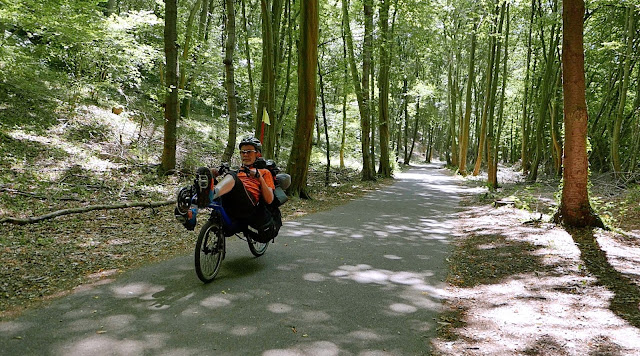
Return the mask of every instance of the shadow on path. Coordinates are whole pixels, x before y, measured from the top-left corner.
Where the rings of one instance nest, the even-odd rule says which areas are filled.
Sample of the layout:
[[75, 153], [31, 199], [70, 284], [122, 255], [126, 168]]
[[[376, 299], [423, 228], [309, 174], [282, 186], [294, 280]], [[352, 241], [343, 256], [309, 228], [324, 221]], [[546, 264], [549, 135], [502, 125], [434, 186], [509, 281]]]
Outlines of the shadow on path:
[[605, 287], [615, 294], [611, 300], [610, 308], [615, 314], [637, 328], [640, 328], [640, 287], [622, 273], [615, 269], [609, 262], [606, 254], [599, 245], [592, 229], [567, 229], [580, 250], [582, 259], [589, 272], [597, 278], [599, 284]]

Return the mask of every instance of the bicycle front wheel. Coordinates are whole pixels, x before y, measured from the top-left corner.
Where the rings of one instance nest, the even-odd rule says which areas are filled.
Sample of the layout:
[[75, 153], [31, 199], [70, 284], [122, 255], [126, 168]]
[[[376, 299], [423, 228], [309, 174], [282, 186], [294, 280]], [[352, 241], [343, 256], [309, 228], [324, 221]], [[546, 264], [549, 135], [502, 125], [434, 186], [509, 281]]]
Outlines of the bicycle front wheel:
[[210, 220], [201, 228], [195, 247], [195, 270], [198, 277], [202, 282], [207, 283], [212, 282], [218, 273], [225, 251], [225, 237], [221, 226], [216, 221]]
[[247, 240], [249, 247], [250, 250], [254, 256], [259, 257], [263, 255], [266, 251], [269, 244], [269, 242], [263, 243], [255, 241], [249, 237], [247, 235]]

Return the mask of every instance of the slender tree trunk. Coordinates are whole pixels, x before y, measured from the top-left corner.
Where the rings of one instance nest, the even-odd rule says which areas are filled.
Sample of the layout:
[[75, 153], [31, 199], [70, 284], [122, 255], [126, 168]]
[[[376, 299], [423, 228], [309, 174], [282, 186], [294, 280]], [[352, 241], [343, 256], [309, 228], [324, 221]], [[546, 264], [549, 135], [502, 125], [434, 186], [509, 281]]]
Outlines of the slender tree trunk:
[[245, 44], [245, 53], [247, 61], [247, 67], [249, 86], [249, 91], [251, 107], [251, 113], [253, 119], [256, 120], [257, 116], [255, 99], [255, 95], [252, 71], [251, 52], [249, 44], [249, 38], [250, 36], [248, 31], [246, 9], [246, 5], [245, 0], [241, 0], [242, 2], [242, 7], [243, 27], [245, 36], [244, 46]]
[[[485, 151], [484, 151], [486, 143], [487, 133], [487, 122], [491, 104], [491, 95], [493, 79], [493, 71], [496, 52], [496, 43], [495, 38], [493, 35], [490, 40], [488, 55], [486, 78], [485, 100], [480, 125], [480, 131], [478, 137], [478, 145], [477, 156], [473, 172], [473, 176], [477, 176], [480, 171]], [[492, 29], [496, 29], [496, 25], [494, 22]]]
[[345, 163], [344, 159], [346, 143], [346, 135], [347, 113], [347, 90], [346, 90], [349, 80], [348, 76], [347, 47], [345, 35], [344, 24], [342, 26], [343, 54], [343, 59], [345, 64], [344, 71], [344, 78], [342, 90], [342, 95], [342, 127], [341, 134], [340, 157], [340, 168], [343, 169], [345, 168]]
[[183, 44], [182, 61], [183, 65], [180, 66], [180, 77], [179, 88], [184, 90], [186, 81], [186, 66], [185, 64], [188, 59], [188, 57], [193, 37], [193, 23], [194, 25], [196, 15], [201, 6], [202, 0], [198, 0], [192, 7], [187, 21], [184, 46]]
[[[368, 78], [366, 86], [360, 82], [359, 74], [356, 65], [354, 51], [352, 34], [351, 34], [348, 11], [349, 0], [342, 1], [343, 20], [343, 24], [345, 28], [345, 34], [348, 52], [350, 68], [353, 83], [357, 98], [361, 122], [361, 145], [363, 158], [362, 159], [363, 164], [362, 177], [363, 180], [370, 180], [374, 179], [369, 157], [369, 129], [368, 86]], [[367, 72], [363, 74], [363, 82], [365, 81], [364, 78], [369, 76], [367, 64]], [[363, 65], [363, 71], [365, 66]]]
[[225, 66], [225, 85], [227, 93], [227, 103], [229, 124], [228, 131], [228, 139], [226, 147], [222, 157], [222, 162], [229, 162], [233, 154], [236, 145], [237, 123], [237, 107], [235, 91], [234, 73], [233, 56], [236, 43], [235, 17], [234, 0], [225, 0], [226, 11], [227, 19], [225, 29], [226, 27], [227, 36], [225, 50], [225, 57], [223, 62]]
[[470, 120], [472, 108], [472, 89], [475, 78], [474, 79], [475, 71], [475, 54], [477, 39], [477, 26], [475, 26], [471, 36], [471, 43], [469, 65], [467, 79], [465, 110], [461, 128], [460, 129], [460, 136], [459, 169], [460, 174], [465, 175], [467, 174], [466, 169], [468, 146], [470, 130]]
[[[562, 173], [562, 158], [563, 152], [558, 120], [559, 112], [559, 108], [558, 101], [554, 97], [550, 103], [551, 131], [552, 154], [553, 158], [554, 172], [559, 177]], [[557, 88], [560, 84], [562, 72], [558, 70], [556, 82], [557, 83], [553, 86]]]
[[[375, 64], [372, 56], [371, 66], [370, 71], [371, 76], [370, 81], [370, 101], [369, 99], [370, 107], [370, 138], [370, 154], [371, 164], [372, 170], [375, 176], [376, 158], [375, 154], [376, 142], [376, 130], [377, 126], [376, 119], [377, 116], [375, 102]], [[373, 49], [373, 43], [372, 45], [372, 51]]]
[[[282, 128], [284, 124], [285, 110], [287, 106], [287, 99], [290, 88], [291, 80], [291, 73], [292, 51], [293, 39], [292, 41], [293, 33], [293, 21], [291, 15], [291, 0], [287, 0], [286, 4], [287, 14], [287, 49], [287, 63], [285, 81], [285, 87], [284, 91], [282, 95], [282, 100], [280, 108], [280, 112], [276, 124], [276, 142], [279, 142], [280, 133], [282, 132]], [[276, 150], [276, 158], [278, 152]]]
[[289, 158], [287, 170], [293, 179], [288, 190], [290, 195], [309, 198], [306, 188], [307, 175], [311, 151], [311, 138], [315, 116], [317, 97], [316, 91], [318, 51], [319, 13], [318, 0], [305, 0], [300, 3], [301, 14], [299, 58], [298, 67], [298, 86], [299, 90], [298, 101], [298, 111], [291, 152]]
[[175, 169], [176, 163], [176, 132], [177, 120], [179, 115], [178, 96], [178, 62], [177, 37], [177, 0], [165, 0], [165, 7], [164, 46], [166, 61], [166, 90], [164, 120], [164, 143], [161, 164], [161, 169], [166, 172]]
[[587, 127], [588, 115], [585, 94], [583, 32], [584, 0], [564, 0], [563, 7], [563, 38], [562, 51], [564, 106], [565, 140], [565, 151], [562, 196], [559, 210], [555, 216], [555, 221], [578, 227], [591, 226], [603, 226], [601, 221], [591, 208], [588, 195]]
[[198, 30], [198, 37], [200, 41], [200, 42], [204, 42], [206, 27], [207, 22], [209, 17], [209, 8], [210, 2], [206, 0], [204, 0], [202, 3], [199, 21]]
[[622, 82], [620, 86], [620, 92], [618, 106], [616, 113], [613, 129], [611, 143], [611, 160], [613, 165], [613, 169], [615, 173], [623, 171], [619, 153], [621, 128], [624, 115], [624, 111], [629, 83], [631, 62], [632, 63], [633, 45], [635, 30], [634, 26], [635, 24], [634, 7], [630, 6], [627, 11], [627, 45], [625, 57], [623, 63], [623, 75]]
[[[325, 187], [329, 185], [329, 177], [331, 164], [330, 161], [330, 144], [329, 140], [327, 119], [325, 98], [323, 77], [321, 69], [320, 61], [318, 61], [317, 66], [319, 82], [321, 102], [323, 121], [324, 131], [325, 135], [326, 151], [326, 159], [327, 161], [325, 175]], [[324, 52], [322, 57], [324, 59]]]
[[412, 136], [412, 142], [408, 157], [408, 160], [404, 163], [408, 165], [409, 165], [414, 149], [418, 131], [418, 126], [420, 114], [419, 115], [420, 105], [420, 98], [416, 98], [416, 113], [414, 125], [414, 128]]
[[528, 102], [529, 98], [530, 74], [530, 69], [532, 49], [532, 37], [533, 23], [535, 11], [535, 0], [532, 0], [529, 25], [528, 30], [526, 66], [526, 70], [524, 86], [522, 123], [521, 128], [522, 135], [521, 142], [521, 160], [522, 170], [524, 174], [528, 173], [530, 168], [529, 147], [529, 133], [528, 129], [529, 123], [529, 104]]
[[458, 90], [456, 77], [458, 68], [457, 64], [454, 65], [453, 60], [453, 55], [450, 55], [449, 61], [450, 60], [448, 73], [449, 83], [449, 108], [450, 106], [449, 115], [449, 127], [448, 134], [450, 141], [451, 165], [458, 166], [458, 149], [456, 140], [458, 136], [456, 127], [457, 111], [457, 94]]
[[390, 0], [382, 0], [380, 4], [380, 25], [382, 41], [380, 49], [380, 64], [378, 85], [379, 87], [379, 127], [380, 135], [379, 139], [380, 151], [380, 155], [379, 174], [383, 177], [391, 177], [391, 171], [389, 149], [389, 84], [390, 54], [388, 50], [390, 45], [388, 23]]
[[371, 131], [371, 112], [370, 108], [371, 102], [369, 87], [370, 89], [370, 80], [373, 45], [373, 0], [364, 0], [364, 36], [363, 49], [362, 80], [363, 96], [364, 104], [367, 108], [366, 115], [362, 119], [362, 131], [363, 161], [362, 180], [375, 180], [375, 175], [374, 167], [371, 163], [370, 151], [371, 139], [370, 133]]
[[[489, 122], [489, 126], [487, 144], [488, 150], [487, 154], [488, 170], [488, 184], [490, 189], [498, 189], [497, 172], [499, 145], [499, 135], [501, 128], [501, 113], [499, 113], [498, 117], [497, 131], [494, 126], [494, 111], [496, 98], [498, 74], [500, 71], [500, 59], [501, 49], [503, 41], [500, 39], [497, 45], [495, 59], [495, 73], [492, 86], [491, 94], [491, 100], [492, 104], [490, 109]], [[505, 13], [507, 6], [506, 2], [501, 4], [500, 17], [498, 29], [498, 35], [502, 37]], [[505, 50], [504, 65], [506, 69], [507, 52], [507, 48], [505, 44]], [[503, 82], [502, 89], [506, 84], [506, 73], [503, 72]], [[501, 99], [500, 110], [502, 110], [503, 101]], [[508, 39], [508, 35], [507, 33], [506, 39]]]

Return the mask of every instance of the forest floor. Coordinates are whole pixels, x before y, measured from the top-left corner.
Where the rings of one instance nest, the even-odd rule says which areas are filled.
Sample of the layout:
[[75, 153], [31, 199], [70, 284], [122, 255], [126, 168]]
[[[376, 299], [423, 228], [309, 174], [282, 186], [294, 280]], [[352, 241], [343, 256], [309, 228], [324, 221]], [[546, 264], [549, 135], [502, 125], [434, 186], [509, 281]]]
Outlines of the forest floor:
[[[559, 191], [557, 180], [543, 181], [532, 185], [524, 182], [524, 177], [504, 167], [501, 174], [502, 187], [496, 192], [465, 197], [457, 226], [454, 252], [449, 259], [449, 286], [445, 312], [439, 320], [439, 338], [432, 342], [437, 355], [640, 355], [640, 207], [637, 202], [637, 188], [626, 190], [609, 176], [592, 176], [591, 194], [597, 209], [611, 229], [569, 230], [551, 223], [551, 217], [557, 206], [555, 197]], [[480, 186], [486, 181], [486, 177], [465, 178], [465, 185]]]

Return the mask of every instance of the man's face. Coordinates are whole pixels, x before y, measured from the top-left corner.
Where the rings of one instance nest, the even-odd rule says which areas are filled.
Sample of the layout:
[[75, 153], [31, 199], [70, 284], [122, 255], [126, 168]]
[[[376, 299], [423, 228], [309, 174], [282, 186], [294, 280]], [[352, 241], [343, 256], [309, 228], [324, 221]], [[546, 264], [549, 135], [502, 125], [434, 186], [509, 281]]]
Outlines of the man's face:
[[253, 145], [242, 145], [240, 148], [240, 152], [242, 163], [243, 165], [247, 165], [248, 166], [253, 164], [257, 158], [258, 156], [257, 152], [254, 147]]

